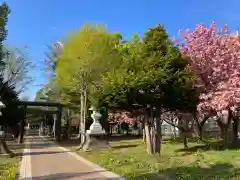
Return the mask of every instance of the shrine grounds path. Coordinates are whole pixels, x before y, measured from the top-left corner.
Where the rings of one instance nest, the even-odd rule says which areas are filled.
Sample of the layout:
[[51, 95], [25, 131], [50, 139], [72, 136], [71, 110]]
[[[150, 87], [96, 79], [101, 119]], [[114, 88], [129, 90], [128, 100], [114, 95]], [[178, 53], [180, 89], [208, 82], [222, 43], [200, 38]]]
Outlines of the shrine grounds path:
[[37, 136], [39, 135], [30, 134], [25, 137], [25, 141], [26, 147], [24, 151], [20, 169], [19, 174], [18, 180], [122, 180], [125, 179], [98, 166], [92, 163], [77, 155], [77, 154], [57, 145], [53, 142], [43, 137]]

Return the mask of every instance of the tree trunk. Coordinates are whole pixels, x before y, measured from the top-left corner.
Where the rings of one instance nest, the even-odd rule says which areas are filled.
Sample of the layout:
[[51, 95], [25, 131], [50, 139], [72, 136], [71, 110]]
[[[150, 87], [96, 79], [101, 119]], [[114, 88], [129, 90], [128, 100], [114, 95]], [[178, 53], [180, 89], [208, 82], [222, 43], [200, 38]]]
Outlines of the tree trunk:
[[143, 129], [142, 132], [143, 133], [142, 138], [142, 140], [145, 144], [146, 142], [146, 136], [145, 129]]
[[87, 104], [87, 94], [85, 89], [84, 92], [81, 93], [80, 102], [81, 102], [80, 105], [81, 103], [80, 114], [80, 121], [79, 134], [81, 141], [80, 145], [78, 149], [81, 149], [84, 145], [86, 141], [85, 130], [86, 132], [85, 128], [86, 130], [85, 125], [86, 127], [86, 112], [87, 112], [86, 110], [87, 106], [86, 108]]
[[79, 124], [79, 128], [78, 139], [82, 140], [81, 141], [81, 145], [83, 141], [82, 136], [83, 122], [83, 120], [84, 116], [83, 118], [84, 108], [84, 94], [85, 93], [81, 92], [80, 97], [80, 117], [79, 121], [80, 119]]
[[68, 110], [67, 114], [68, 112], [67, 116], [68, 120], [67, 119], [68, 123], [68, 128], [67, 132], [68, 136], [68, 140], [72, 139], [71, 138], [71, 132], [72, 128], [71, 123], [72, 123], [71, 112], [69, 108]]
[[82, 138], [81, 137], [81, 113], [79, 113], [79, 120], [80, 118], [78, 126], [79, 127], [75, 130], [78, 130], [77, 140], [78, 139]]
[[4, 136], [2, 137], [0, 137], [0, 154], [11, 154], [12, 153], [9, 149], [6, 143], [7, 132], [7, 128], [5, 125], [4, 130]]
[[203, 127], [208, 119], [209, 119], [209, 116], [204, 117], [204, 118], [200, 123], [199, 120], [195, 113], [194, 114], [194, 119], [197, 127], [198, 137], [199, 135], [199, 140], [202, 141], [203, 139]]
[[176, 127], [173, 126], [174, 139], [178, 138], [177, 137]]
[[120, 127], [121, 127], [119, 123], [117, 126], [117, 134], [121, 134], [121, 130]]
[[0, 154], [11, 154], [12, 153], [9, 149], [7, 145], [5, 140], [3, 139], [5, 138], [1, 138], [0, 141]]
[[157, 145], [155, 131], [156, 133], [155, 125], [151, 125], [153, 126], [150, 126], [150, 134], [152, 145], [151, 143], [152, 147], [152, 154], [155, 154], [157, 149]]
[[161, 131], [161, 123], [160, 116], [155, 119], [155, 124], [154, 122], [155, 126], [154, 131], [155, 140], [154, 144], [155, 142], [154, 154], [159, 154], [160, 156], [161, 148], [161, 142], [162, 138]]
[[110, 128], [109, 133], [110, 131], [109, 135], [113, 135], [112, 134], [113, 127], [111, 123], [109, 123]]
[[188, 128], [188, 124], [187, 120], [183, 120], [184, 122], [183, 123], [184, 127], [182, 131], [183, 138], [183, 142], [184, 148], [188, 148], [188, 141], [187, 137], [188, 131], [187, 133]]
[[19, 133], [19, 129], [20, 131], [18, 124], [15, 125], [11, 127], [14, 138], [14, 141], [17, 141]]
[[142, 122], [142, 128], [141, 126], [142, 130], [142, 139], [145, 144], [146, 142], [146, 135], [145, 128], [145, 124], [146, 123]]
[[86, 130], [86, 125], [87, 111], [87, 92], [85, 88], [84, 94], [82, 95], [84, 95], [83, 108], [83, 121], [82, 132], [83, 132], [82, 137], [82, 141], [85, 145], [86, 139], [86, 134], [85, 136]]
[[238, 139], [238, 130], [239, 122], [238, 118], [234, 117], [233, 120], [232, 128], [233, 134], [233, 142], [236, 142]]
[[185, 132], [184, 135], [185, 133], [183, 141], [184, 145], [184, 148], [188, 148], [188, 142], [187, 137]]
[[144, 123], [146, 137], [147, 147], [148, 154], [152, 155], [153, 154], [159, 154], [160, 156], [161, 142], [161, 126], [160, 115], [155, 117], [154, 119], [153, 110], [152, 108], [149, 108], [147, 114], [148, 114], [145, 119], [145, 125]]
[[126, 134], [128, 137], [129, 133], [129, 126], [130, 125], [126, 124]]
[[149, 155], [153, 154], [153, 146], [150, 130], [151, 132], [151, 128], [147, 122], [146, 122], [144, 127], [145, 127], [146, 140], [147, 144], [147, 150], [148, 154], [151, 154]]
[[223, 123], [219, 118], [217, 121], [217, 123], [220, 129], [221, 133], [221, 137], [224, 141], [225, 144], [228, 140], [228, 122], [227, 124]]
[[221, 132], [220, 136], [223, 140], [225, 136], [225, 135], [224, 131], [225, 133], [224, 128], [223, 126], [219, 126], [220, 130], [220, 134]]
[[102, 126], [105, 131], [107, 135], [111, 135], [111, 126], [107, 119], [104, 119], [102, 123]]
[[200, 125], [198, 128], [199, 138], [202, 142], [203, 139], [203, 126]]
[[24, 124], [25, 126], [24, 121], [25, 120], [21, 120], [20, 125], [19, 129], [20, 127], [18, 138], [18, 144], [22, 144], [23, 143], [24, 129]]
[[224, 135], [224, 140], [223, 138], [224, 142], [226, 142], [228, 141], [228, 128], [224, 127], [223, 129]]
[[180, 136], [182, 140], [184, 148], [188, 148], [188, 142], [187, 135], [187, 131], [185, 129], [181, 128], [179, 129], [180, 133]]

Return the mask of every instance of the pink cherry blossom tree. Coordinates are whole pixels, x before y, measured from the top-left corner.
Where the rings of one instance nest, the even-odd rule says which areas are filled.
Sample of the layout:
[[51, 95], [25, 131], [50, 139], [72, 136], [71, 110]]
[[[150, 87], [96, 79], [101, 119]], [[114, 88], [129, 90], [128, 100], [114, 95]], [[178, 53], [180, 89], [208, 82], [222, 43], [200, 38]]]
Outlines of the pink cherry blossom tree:
[[195, 72], [196, 78], [196, 85], [200, 91], [200, 101], [197, 107], [199, 112], [203, 113], [207, 111], [212, 111], [218, 114], [224, 110], [228, 110], [231, 114], [231, 107], [238, 107], [240, 103], [240, 38], [236, 36], [231, 35], [228, 30], [228, 24], [221, 28], [218, 28], [217, 24], [214, 21], [208, 28], [201, 24], [198, 24], [194, 30], [187, 30], [184, 32], [180, 31], [180, 35], [182, 39], [180, 46], [182, 52], [189, 60], [189, 67]]
[[130, 112], [126, 111], [109, 111], [108, 116], [108, 118], [109, 122], [114, 123], [120, 124], [123, 123], [131, 124], [138, 123], [140, 119], [132, 115]]

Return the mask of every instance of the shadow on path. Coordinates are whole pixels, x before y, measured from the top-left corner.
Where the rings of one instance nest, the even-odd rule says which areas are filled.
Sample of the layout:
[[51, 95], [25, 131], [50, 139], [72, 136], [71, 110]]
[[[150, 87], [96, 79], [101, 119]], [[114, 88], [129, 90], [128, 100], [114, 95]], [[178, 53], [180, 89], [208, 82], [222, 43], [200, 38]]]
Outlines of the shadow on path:
[[39, 152], [22, 153], [15, 153], [14, 152], [13, 157], [20, 156], [28, 156], [31, 155], [29, 156], [40, 155], [47, 155], [58, 154], [63, 153], [74, 152], [72, 151], [41, 151]]
[[33, 177], [28, 179], [19, 179], [22, 180], [66, 180], [72, 178], [70, 179], [74, 178], [78, 179], [93, 180], [117, 180], [120, 178], [91, 178], [91, 175], [96, 176], [96, 174], [103, 172], [106, 172], [104, 171], [94, 171], [90, 172], [76, 173], [61, 173], [48, 175], [42, 176]]
[[31, 145], [31, 149], [40, 149], [50, 147], [57, 146], [51, 143], [32, 143]]
[[72, 139], [70, 140], [63, 140], [59, 142], [58, 141], [58, 145], [65, 147], [67, 147], [80, 146], [81, 142], [81, 140], [77, 139]]
[[[63, 153], [73, 152], [71, 151], [47, 151], [43, 152], [45, 151], [41, 151], [39, 152], [30, 152], [30, 157], [31, 156], [36, 155], [49, 155]], [[29, 154], [22, 154], [25, 155], [29, 155]]]

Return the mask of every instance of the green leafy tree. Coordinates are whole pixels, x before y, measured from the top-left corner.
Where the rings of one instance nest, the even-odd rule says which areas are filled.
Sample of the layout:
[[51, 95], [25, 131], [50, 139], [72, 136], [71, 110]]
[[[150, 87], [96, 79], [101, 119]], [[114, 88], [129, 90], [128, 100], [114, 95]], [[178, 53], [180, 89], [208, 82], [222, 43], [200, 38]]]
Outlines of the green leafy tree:
[[[5, 65], [4, 58], [9, 54], [3, 45], [3, 41], [6, 39], [7, 35], [6, 25], [8, 20], [8, 16], [10, 12], [10, 11], [6, 3], [2, 3], [0, 7], [0, 65], [1, 69], [0, 84], [0, 94], [1, 100], [6, 106], [2, 111], [2, 116], [0, 116], [0, 125], [5, 127], [4, 129], [4, 130], [8, 129], [6, 127], [11, 127], [15, 125], [21, 121], [22, 120], [24, 120], [25, 114], [25, 108], [19, 107], [17, 102], [19, 101], [18, 97], [18, 93], [15, 90], [16, 87], [12, 86], [8, 81], [4, 81], [4, 77], [2, 75], [6, 69], [5, 70]], [[0, 139], [0, 147], [1, 153], [9, 153], [10, 151], [7, 146], [5, 141], [5, 137]], [[24, 126], [23, 122], [21, 127], [25, 127]]]
[[114, 64], [119, 62], [118, 50], [116, 52], [115, 46], [120, 39], [118, 35], [114, 34], [110, 34], [105, 28], [101, 26], [96, 26], [86, 25], [81, 28], [79, 32], [73, 33], [69, 36], [68, 40], [64, 44], [64, 48], [56, 63], [56, 73], [57, 85], [60, 89], [61, 100], [65, 103], [72, 103], [77, 106], [82, 105], [80, 106], [81, 132], [84, 133], [85, 131], [85, 122], [89, 105], [90, 99], [92, 102], [92, 98], [88, 96], [90, 92], [93, 89], [92, 86], [98, 86], [101, 75], [110, 69]]
[[10, 12], [10, 10], [7, 4], [5, 2], [0, 5], [0, 28], [1, 26], [0, 31], [0, 66], [2, 70], [4, 66], [4, 64], [3, 60], [5, 56], [7, 53], [7, 52], [3, 45], [3, 41], [6, 39], [7, 35], [7, 31], [6, 27], [8, 20], [8, 16]]
[[160, 153], [160, 144], [161, 138], [160, 125], [160, 112], [164, 109], [182, 109], [188, 111], [195, 107], [195, 99], [187, 99], [186, 96], [189, 92], [195, 93], [193, 88], [193, 75], [187, 68], [187, 62], [182, 57], [177, 47], [175, 47], [169, 38], [163, 26], [158, 25], [154, 28], [150, 29], [146, 32], [141, 40], [133, 40], [120, 45], [119, 48], [122, 54], [121, 64], [113, 68], [102, 76], [101, 81], [101, 86], [95, 90], [95, 97], [102, 103], [106, 103], [111, 109], [123, 109], [128, 111], [132, 111], [137, 108], [141, 108], [145, 109], [145, 129], [147, 137], [148, 152], [151, 154], [156, 153]]
[[49, 82], [40, 89], [36, 94], [35, 101], [57, 101], [57, 89], [56, 84], [54, 76], [53, 78], [51, 78]]
[[[0, 125], [4, 127], [5, 131], [7, 127], [16, 127], [19, 122], [24, 122], [25, 114], [25, 108], [23, 107], [19, 107], [18, 103], [19, 99], [18, 100], [18, 95], [14, 89], [14, 87], [10, 86], [7, 82], [3, 82], [3, 79], [0, 79], [0, 88], [1, 86], [0, 94], [2, 102], [4, 103], [6, 107], [0, 111], [2, 111], [2, 116], [0, 116]], [[10, 152], [5, 142], [5, 139], [3, 138], [0, 143], [1, 151], [1, 153], [10, 153]], [[24, 124], [21, 125], [24, 126]]]

